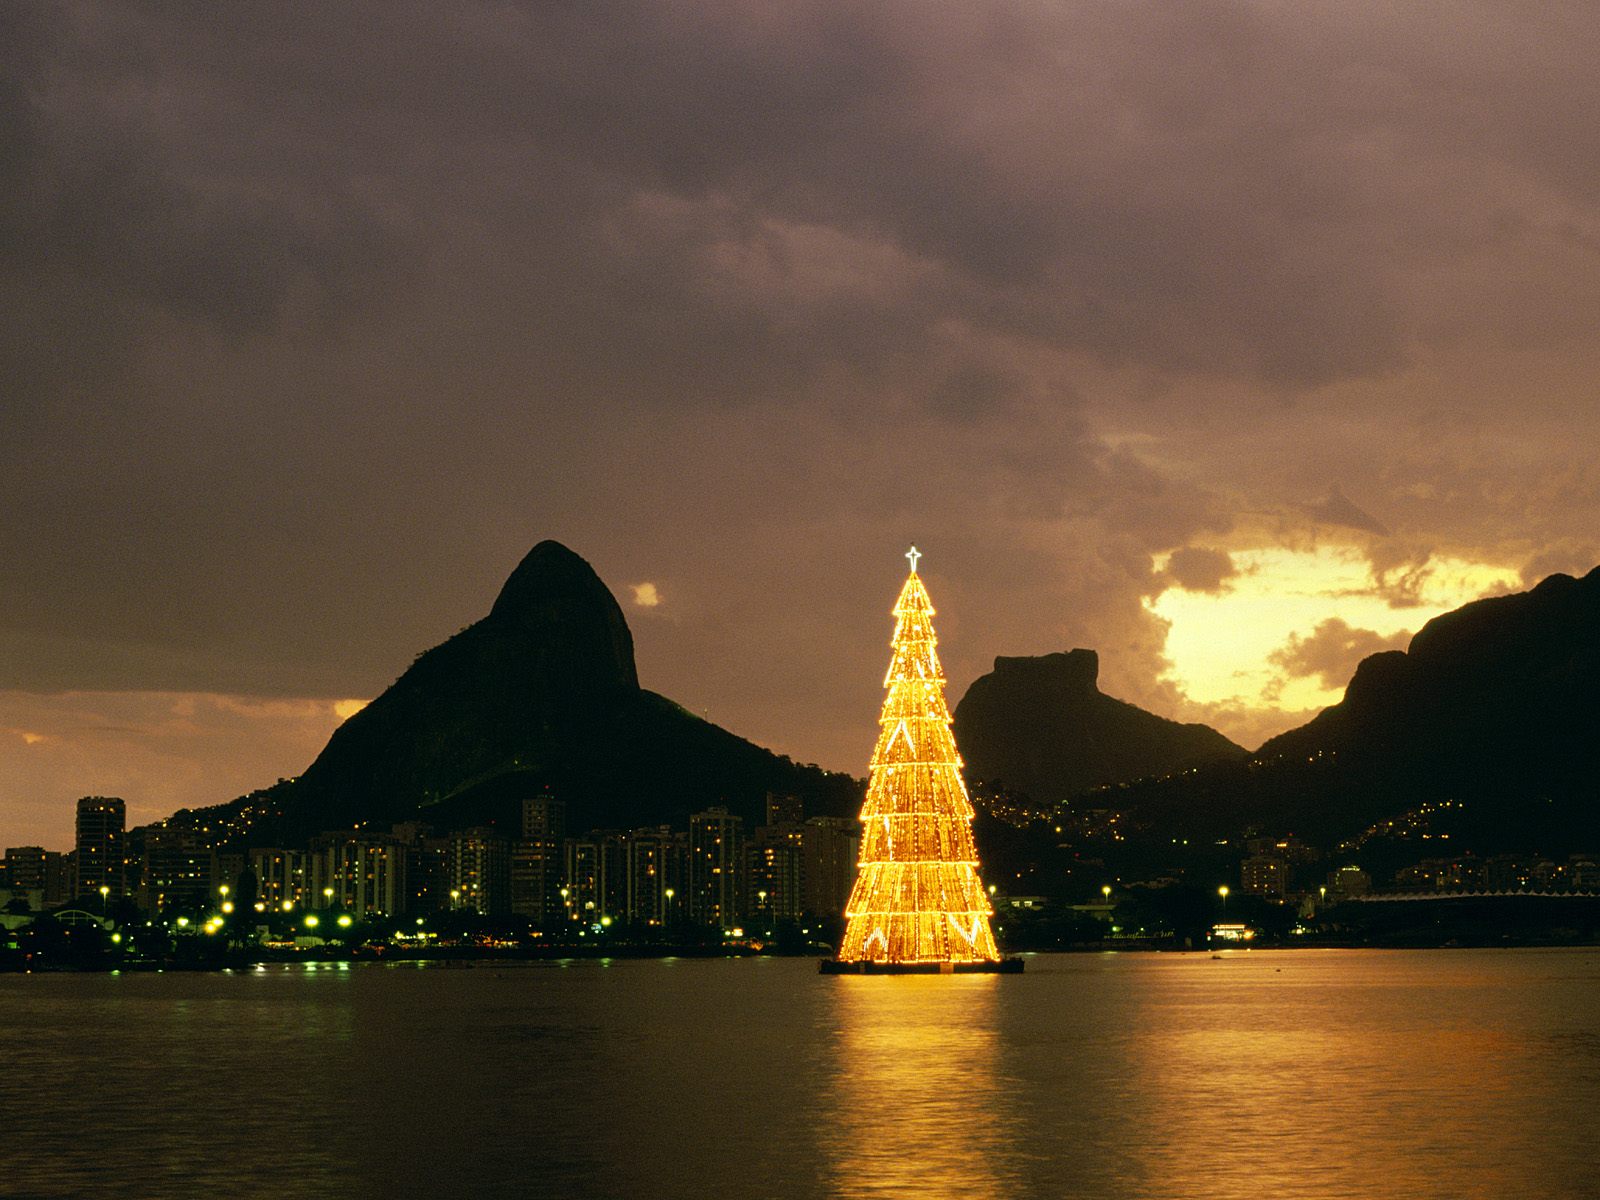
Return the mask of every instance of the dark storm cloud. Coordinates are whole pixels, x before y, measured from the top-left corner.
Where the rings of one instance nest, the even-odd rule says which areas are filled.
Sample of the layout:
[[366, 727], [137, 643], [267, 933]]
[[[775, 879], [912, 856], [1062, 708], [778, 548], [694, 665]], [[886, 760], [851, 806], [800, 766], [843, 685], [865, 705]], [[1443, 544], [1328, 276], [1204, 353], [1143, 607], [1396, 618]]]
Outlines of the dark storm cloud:
[[1600, 563], [1600, 547], [1593, 542], [1575, 541], [1563, 541], [1549, 546], [1520, 567], [1521, 582], [1527, 587], [1532, 587], [1552, 574], [1563, 573], [1577, 577], [1586, 574]]
[[[1289, 507], [1341, 482], [1397, 529], [1395, 561], [1491, 527], [1527, 561], [1544, 551], [1544, 512], [1588, 513], [1594, 468], [1508, 479], [1504, 463], [1543, 466], [1583, 418], [1569, 373], [1534, 391], [1548, 425], [1519, 458], [1463, 432], [1503, 416], [1523, 373], [1495, 379], [1472, 358], [1493, 344], [1532, 356], [1587, 344], [1600, 303], [1600, 226], [1593, 200], [1600, 127], [1587, 110], [1595, 14], [1581, 5], [1288, 8], [1202, 1], [1186, 5], [744, 4], [11, 5], [0, 18], [0, 367], [0, 688], [164, 688], [325, 697], [372, 693], [416, 651], [484, 611], [502, 575], [539, 536], [565, 538], [614, 585], [653, 580], [664, 602], [636, 618], [646, 680], [754, 736], [838, 763], [878, 671], [877, 575], [892, 594], [900, 542], [924, 543], [957, 679], [977, 673], [987, 656], [1095, 645], [1109, 686], [1134, 699], [1168, 699], [1151, 557], [1230, 530], [1238, 506]], [[1172, 439], [1164, 454], [1103, 438], [1106, 410]], [[814, 648], [837, 636], [873, 665], [859, 682]], [[1320, 519], [1385, 540], [1369, 513], [1328, 502]]]
[[1366, 629], [1354, 628], [1340, 618], [1331, 618], [1321, 622], [1307, 635], [1291, 635], [1285, 645], [1269, 656], [1269, 661], [1291, 678], [1315, 677], [1323, 688], [1333, 690], [1342, 689], [1349, 681], [1359, 663], [1368, 656], [1384, 651], [1407, 649], [1412, 634], [1406, 630], [1387, 636]]
[[1213, 593], [1221, 591], [1229, 580], [1238, 574], [1238, 570], [1228, 552], [1198, 547], [1183, 547], [1171, 553], [1164, 573], [1173, 585], [1192, 591]]
[[[678, 338], [696, 332], [720, 372], [770, 354], [791, 371], [820, 358], [873, 359], [949, 316], [1118, 358], [1315, 381], [1394, 364], [1401, 340], [1385, 255], [1365, 244], [1375, 212], [1348, 160], [1381, 126], [1375, 102], [1319, 105], [1363, 68], [1361, 38], [1318, 55], [1289, 27], [1235, 4], [1180, 8], [998, 10], [800, 5], [779, 14], [732, 5], [413, 8], [74, 9], [62, 19], [29, 16], [33, 69], [22, 74], [41, 144], [22, 189], [43, 204], [27, 240], [77, 276], [237, 332], [281, 316], [295, 289], [333, 306], [384, 286], [385, 272], [426, 245], [454, 268], [475, 251], [526, 271], [529, 290], [558, 289], [571, 325], [529, 331], [561, 341], [593, 323], [626, 336], [620, 366], [666, 367], [668, 381], [694, 383]], [[935, 265], [932, 298], [880, 316], [855, 348], [846, 336], [863, 318], [859, 298], [789, 296], [783, 320], [743, 305], [708, 256], [748, 242], [773, 222], [819, 228]], [[625, 227], [651, 198], [677, 212], [633, 240]]]
[[1349, 499], [1340, 488], [1334, 487], [1328, 495], [1314, 502], [1301, 505], [1301, 510], [1315, 521], [1321, 524], [1337, 526], [1387, 537], [1390, 531], [1380, 522]]

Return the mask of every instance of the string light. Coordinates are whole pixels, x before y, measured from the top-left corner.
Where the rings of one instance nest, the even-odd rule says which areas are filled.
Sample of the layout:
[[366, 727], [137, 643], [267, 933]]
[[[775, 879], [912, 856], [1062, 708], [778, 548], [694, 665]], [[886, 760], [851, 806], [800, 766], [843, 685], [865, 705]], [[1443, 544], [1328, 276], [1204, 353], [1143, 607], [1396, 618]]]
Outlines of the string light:
[[862, 818], [863, 836], [857, 876], [846, 911], [848, 925], [837, 957], [844, 962], [971, 962], [999, 960], [989, 920], [992, 910], [979, 877], [977, 855], [971, 829], [974, 812], [959, 771], [962, 765], [954, 739], [932, 623], [934, 608], [915, 567], [919, 553], [912, 549], [912, 569], [893, 610], [896, 620], [880, 726]]

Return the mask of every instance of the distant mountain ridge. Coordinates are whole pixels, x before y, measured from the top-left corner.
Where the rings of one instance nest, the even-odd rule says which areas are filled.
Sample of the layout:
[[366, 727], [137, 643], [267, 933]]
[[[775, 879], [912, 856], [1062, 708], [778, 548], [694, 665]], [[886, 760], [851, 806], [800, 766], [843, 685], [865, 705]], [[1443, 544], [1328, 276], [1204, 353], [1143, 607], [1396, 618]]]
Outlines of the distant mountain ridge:
[[538, 543], [510, 575], [488, 615], [421, 655], [388, 689], [343, 724], [303, 775], [246, 799], [258, 816], [250, 841], [297, 840], [319, 831], [365, 823], [378, 827], [415, 818], [445, 828], [511, 821], [514, 801], [547, 787], [568, 803], [568, 826], [575, 829], [687, 823], [687, 814], [720, 802], [751, 820], [758, 818], [767, 790], [800, 796], [810, 814], [855, 815], [860, 785], [848, 776], [800, 765], [734, 735], [639, 685], [630, 630], [618, 603], [587, 562], [558, 542]]
[[[1404, 652], [1384, 652], [1362, 661], [1340, 703], [1248, 754], [1211, 728], [1174, 723], [1101, 693], [1093, 650], [1001, 659], [955, 705], [954, 728], [969, 783], [998, 783], [1047, 803], [1110, 786], [1107, 805], [1130, 811], [1145, 828], [1164, 835], [1233, 835], [1244, 829], [1297, 833], [1329, 847], [1373, 822], [1442, 798], [1469, 800], [1445, 849], [1600, 850], [1600, 571], [1599, 567], [1581, 578], [1553, 575], [1528, 592], [1477, 601], [1427, 623]], [[567, 800], [573, 829], [685, 823], [688, 813], [719, 802], [755, 821], [767, 790], [801, 796], [810, 814], [856, 815], [860, 782], [773, 754], [640, 687], [630, 632], [620, 606], [587, 562], [557, 542], [536, 545], [508, 579], [487, 616], [424, 653], [385, 692], [340, 727], [304, 774], [229, 805], [178, 815], [198, 827], [239, 828], [216, 814], [247, 814], [252, 844], [297, 843], [320, 830], [421, 819], [442, 828], [509, 820], [516, 799], [547, 787]]]
[[970, 782], [1000, 783], [1044, 803], [1059, 802], [1094, 787], [1120, 783], [1212, 762], [1245, 759], [1247, 752], [1207, 725], [1174, 722], [1102, 693], [1098, 687], [1098, 655], [1092, 650], [1076, 649], [1034, 657], [996, 657], [993, 671], [974, 681], [956, 707], [953, 726]]
[[1407, 650], [1378, 653], [1360, 663], [1341, 700], [1304, 725], [1267, 741], [1245, 765], [1210, 767], [1193, 778], [1143, 785], [1119, 796], [1151, 823], [1215, 833], [1247, 825], [1334, 841], [1390, 815], [1443, 799], [1462, 800], [1465, 812], [1446, 851], [1536, 848], [1543, 852], [1588, 851], [1600, 845], [1600, 567], [1580, 579], [1554, 574], [1527, 592], [1483, 599], [1431, 620], [1416, 634]]
[[1406, 758], [1419, 752], [1433, 760], [1443, 755], [1474, 770], [1482, 769], [1481, 759], [1509, 754], [1566, 762], [1581, 736], [1590, 754], [1581, 759], [1592, 764], [1600, 739], [1595, 717], [1600, 704], [1600, 567], [1579, 580], [1561, 573], [1547, 578], [1530, 591], [1478, 600], [1427, 622], [1405, 650], [1378, 653], [1361, 661], [1341, 701], [1300, 727], [1267, 741], [1256, 753], [1258, 758], [1328, 751]]

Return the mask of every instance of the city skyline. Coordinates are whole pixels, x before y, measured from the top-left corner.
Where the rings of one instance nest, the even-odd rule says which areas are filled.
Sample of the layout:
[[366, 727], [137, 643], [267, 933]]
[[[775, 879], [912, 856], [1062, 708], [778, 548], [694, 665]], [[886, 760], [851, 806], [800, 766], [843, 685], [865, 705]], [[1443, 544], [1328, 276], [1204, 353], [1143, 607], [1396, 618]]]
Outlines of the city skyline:
[[0, 343], [13, 400], [0, 409], [0, 498], [7, 569], [0, 581], [0, 815], [18, 843], [65, 842], [77, 796], [124, 796], [132, 823], [232, 797], [303, 769], [336, 726], [425, 649], [483, 613], [507, 570], [541, 537], [558, 537], [592, 562], [627, 610], [645, 684], [764, 747], [864, 775], [885, 594], [912, 539], [943, 607], [953, 696], [1001, 656], [1094, 648], [1107, 693], [1254, 745], [1328, 703], [1363, 653], [1399, 646], [1433, 613], [1600, 562], [1595, 406], [1595, 116], [1584, 107], [1594, 13], [1467, 7], [1446, 24], [1376, 5], [1309, 13], [1212, 4], [1172, 11], [911, 9], [711, 4], [665, 12], [401, 8], [231, 13], [214, 21], [89, 3], [0, 15], [11, 143], [0, 289], [19, 318]]
[[0, 1193], [31, 1196], [257, 1194], [704, 1197], [1590, 1197], [1600, 1076], [1593, 998], [1600, 983], [1600, 109], [1594, 103], [1600, 6], [1564, 0], [1379, 3], [853, 0], [347, 0], [313, 4], [62, 0], [0, 4], [0, 1028], [0, 1075], [10, 1085]]

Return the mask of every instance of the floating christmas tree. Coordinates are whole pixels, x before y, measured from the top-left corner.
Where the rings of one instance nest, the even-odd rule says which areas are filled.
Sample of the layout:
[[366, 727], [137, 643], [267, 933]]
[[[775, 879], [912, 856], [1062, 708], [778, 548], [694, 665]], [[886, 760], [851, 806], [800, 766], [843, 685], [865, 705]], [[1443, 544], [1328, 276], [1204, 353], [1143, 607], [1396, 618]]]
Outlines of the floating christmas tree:
[[920, 555], [914, 546], [907, 555], [912, 568], [893, 611], [896, 618], [881, 726], [862, 815], [863, 827], [858, 875], [846, 911], [848, 923], [836, 965], [857, 964], [893, 969], [895, 964], [995, 969], [1001, 964], [990, 926], [991, 909], [981, 883], [971, 826], [974, 812], [962, 779], [931, 619], [935, 611], [915, 566]]

